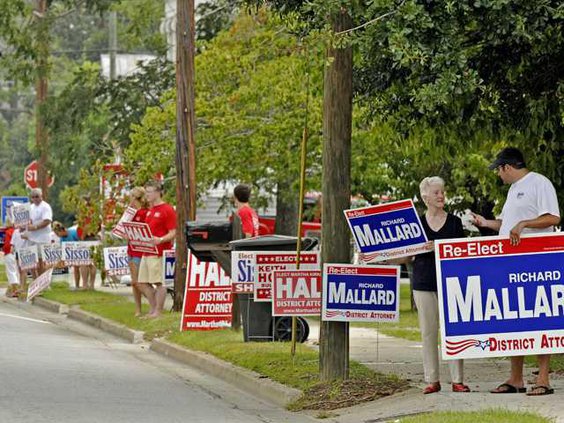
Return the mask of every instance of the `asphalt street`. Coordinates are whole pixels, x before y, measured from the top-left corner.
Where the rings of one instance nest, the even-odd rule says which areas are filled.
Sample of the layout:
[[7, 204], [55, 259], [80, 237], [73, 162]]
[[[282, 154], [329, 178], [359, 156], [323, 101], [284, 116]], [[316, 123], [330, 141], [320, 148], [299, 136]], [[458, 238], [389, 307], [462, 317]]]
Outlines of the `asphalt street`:
[[61, 422], [78, 423], [97, 422], [191, 422], [312, 422], [311, 418], [282, 410], [238, 390], [232, 386], [150, 351], [147, 345], [133, 345], [105, 333], [47, 312], [42, 312], [25, 305], [16, 306], [0, 302], [0, 422], [20, 423]]

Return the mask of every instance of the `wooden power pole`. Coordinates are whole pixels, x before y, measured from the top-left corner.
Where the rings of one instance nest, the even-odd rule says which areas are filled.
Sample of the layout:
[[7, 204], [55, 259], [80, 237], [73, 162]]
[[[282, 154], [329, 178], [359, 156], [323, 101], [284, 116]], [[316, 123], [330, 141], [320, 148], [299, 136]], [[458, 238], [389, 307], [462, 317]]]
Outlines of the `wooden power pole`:
[[46, 19], [47, 5], [47, 0], [37, 0], [34, 14], [38, 22], [36, 37], [37, 54], [36, 65], [36, 131], [35, 135], [36, 139], [36, 147], [39, 155], [38, 166], [38, 186], [43, 190], [43, 198], [47, 200], [48, 194], [48, 171], [49, 167], [48, 160], [48, 134], [45, 126], [45, 122], [43, 106], [47, 98], [48, 80], [49, 38], [48, 20]]
[[176, 236], [176, 272], [174, 285], [175, 291], [174, 310], [181, 311], [185, 285], [187, 252], [185, 230], [185, 224], [187, 220], [195, 220], [196, 209], [195, 136], [195, 112], [194, 103], [195, 99], [194, 80], [195, 31], [194, 0], [177, 0], [176, 53], [177, 121], [176, 166], [177, 231]]
[[[351, 184], [350, 180], [351, 164], [352, 98], [352, 47], [337, 48], [330, 44], [327, 55], [331, 59], [326, 67], [324, 81], [323, 144], [322, 199], [323, 234], [322, 239], [322, 263], [350, 263], [350, 233], [342, 210], [350, 208]], [[322, 380], [347, 379], [349, 372], [349, 324], [344, 322], [322, 322], [320, 336], [320, 376]], [[334, 34], [351, 28], [352, 22], [346, 10], [342, 9], [339, 13], [332, 17], [332, 27]]]

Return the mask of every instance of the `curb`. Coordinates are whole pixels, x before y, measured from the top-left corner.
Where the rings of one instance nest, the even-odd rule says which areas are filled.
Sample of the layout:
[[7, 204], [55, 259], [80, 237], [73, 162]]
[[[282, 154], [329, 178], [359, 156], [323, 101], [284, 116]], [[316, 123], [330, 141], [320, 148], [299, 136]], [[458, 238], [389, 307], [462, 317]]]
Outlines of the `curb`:
[[169, 342], [162, 339], [154, 339], [151, 343], [151, 350], [172, 358], [183, 363], [201, 370], [208, 374], [212, 375], [245, 391], [281, 407], [285, 408], [287, 404], [301, 396], [302, 392], [298, 389], [287, 387], [250, 370], [244, 369], [219, 359], [210, 354], [197, 351], [190, 350]]
[[33, 305], [35, 305], [56, 313], [59, 314], [68, 314], [70, 309], [68, 305], [56, 302], [40, 297], [35, 297], [32, 301]]
[[95, 314], [84, 311], [78, 308], [73, 307], [68, 312], [68, 317], [72, 319], [77, 320], [105, 331], [122, 338], [134, 344], [140, 343], [144, 342], [143, 335], [144, 337], [144, 332], [131, 329], [123, 325], [101, 317]]

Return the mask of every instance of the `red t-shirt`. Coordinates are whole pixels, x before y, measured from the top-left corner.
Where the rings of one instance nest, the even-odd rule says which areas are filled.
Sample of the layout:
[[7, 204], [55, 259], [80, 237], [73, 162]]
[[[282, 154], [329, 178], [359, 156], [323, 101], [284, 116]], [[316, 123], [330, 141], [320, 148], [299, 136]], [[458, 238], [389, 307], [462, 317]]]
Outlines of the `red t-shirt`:
[[[148, 209], [146, 208], [141, 208], [137, 210], [135, 215], [132, 220], [133, 222], [144, 223]], [[143, 253], [133, 251], [130, 244], [128, 242], [128, 256], [133, 257], [141, 257]]]
[[11, 242], [12, 236], [14, 232], [14, 229], [15, 228], [11, 227], [6, 229], [5, 234], [5, 238], [3, 247], [3, 251], [5, 255], [7, 255], [11, 253]]
[[[149, 209], [145, 217], [145, 223], [147, 223], [154, 237], [162, 237], [168, 234], [169, 231], [176, 229], [176, 214], [174, 208], [170, 205], [166, 203], [162, 203]], [[162, 256], [164, 250], [172, 249], [173, 243], [171, 242], [165, 242], [157, 245], [158, 252], [158, 256]], [[145, 254], [143, 255], [153, 255], [155, 254]]]
[[259, 221], [257, 213], [250, 206], [246, 205], [239, 209], [237, 212], [242, 224], [242, 229], [244, 234], [250, 234], [254, 237], [259, 235]]

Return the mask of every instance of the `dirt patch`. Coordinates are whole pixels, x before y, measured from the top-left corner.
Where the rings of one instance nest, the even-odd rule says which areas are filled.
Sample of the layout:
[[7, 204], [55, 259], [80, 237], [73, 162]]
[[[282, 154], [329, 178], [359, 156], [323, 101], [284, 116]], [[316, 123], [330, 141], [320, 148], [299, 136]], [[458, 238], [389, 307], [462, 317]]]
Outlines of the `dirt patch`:
[[403, 391], [410, 387], [408, 382], [393, 376], [379, 375], [356, 377], [344, 381], [322, 382], [315, 385], [310, 388], [297, 400], [289, 405], [288, 408], [295, 411], [306, 410], [331, 410], [348, 407], [371, 401]]

